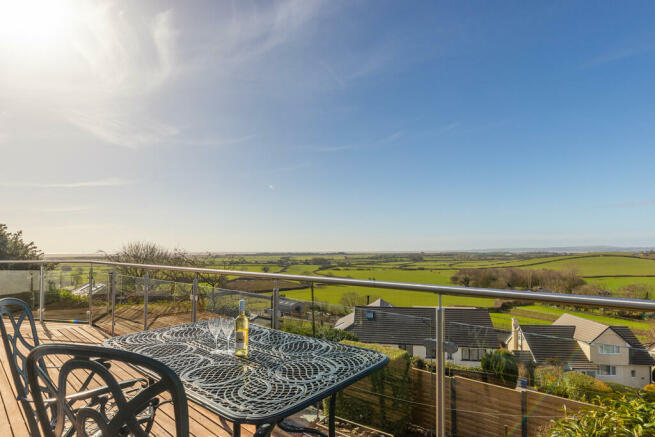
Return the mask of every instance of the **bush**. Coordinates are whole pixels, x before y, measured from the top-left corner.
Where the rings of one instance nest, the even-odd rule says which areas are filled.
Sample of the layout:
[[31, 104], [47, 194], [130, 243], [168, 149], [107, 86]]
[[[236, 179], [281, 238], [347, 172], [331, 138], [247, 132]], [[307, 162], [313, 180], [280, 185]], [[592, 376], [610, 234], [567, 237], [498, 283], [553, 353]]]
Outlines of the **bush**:
[[418, 356], [413, 356], [411, 359], [411, 364], [413, 368], [424, 370], [426, 369], [426, 363], [424, 359]]
[[602, 403], [600, 408], [582, 410], [571, 416], [567, 414], [562, 418], [553, 421], [544, 434], [551, 437], [577, 437], [581, 436], [590, 437], [645, 437], [655, 435], [655, 404], [639, 397], [629, 399], [623, 396], [623, 398]]
[[580, 401], [589, 402], [598, 397], [606, 399], [610, 398], [614, 391], [609, 385], [588, 375], [573, 371], [563, 372], [562, 368], [558, 366], [546, 366], [535, 369], [535, 383], [539, 391]]
[[566, 396], [566, 390], [562, 383], [562, 379], [563, 369], [558, 366], [550, 365], [548, 366], [541, 366], [535, 369], [535, 385], [539, 391], [552, 394], [558, 396]]
[[516, 384], [518, 376], [518, 368], [517, 363], [513, 355], [508, 351], [499, 349], [482, 357], [481, 366], [483, 370], [494, 374], [506, 384]]
[[563, 374], [562, 378], [567, 397], [578, 400], [588, 402], [598, 396], [606, 396], [614, 391], [607, 385], [607, 384], [588, 375], [577, 372], [571, 371]]
[[[337, 342], [344, 340], [348, 340], [357, 341], [358, 339], [355, 335], [348, 331], [336, 329], [326, 325], [321, 326], [317, 324], [316, 327], [316, 333], [315, 337]], [[313, 336], [313, 331], [311, 322], [288, 319], [282, 321], [281, 327], [283, 331], [311, 337]]]
[[644, 387], [640, 393], [644, 398], [645, 399], [651, 402], [655, 402], [655, 384], [649, 384]]

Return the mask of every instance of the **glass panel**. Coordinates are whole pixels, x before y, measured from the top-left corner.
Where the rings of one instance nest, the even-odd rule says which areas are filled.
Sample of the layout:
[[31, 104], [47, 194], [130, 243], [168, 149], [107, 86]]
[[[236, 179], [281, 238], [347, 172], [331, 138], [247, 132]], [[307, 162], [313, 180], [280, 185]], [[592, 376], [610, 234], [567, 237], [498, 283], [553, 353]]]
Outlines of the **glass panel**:
[[89, 298], [89, 288], [88, 283], [89, 267], [87, 266], [77, 265], [71, 268], [58, 267], [51, 270], [46, 270], [45, 287], [45, 320], [56, 320], [76, 322], [88, 322]]
[[151, 279], [149, 281], [148, 306], [148, 329], [153, 329], [187, 323], [191, 321], [191, 302], [190, 298], [192, 291], [192, 284], [178, 282], [160, 279]]
[[39, 270], [0, 270], [0, 298], [12, 297], [20, 299], [26, 302], [32, 309], [35, 315], [39, 308], [39, 282], [40, 274]]
[[99, 270], [94, 269], [94, 278], [93, 291], [91, 295], [92, 309], [92, 315], [93, 323], [96, 325], [110, 318], [110, 309], [111, 305], [110, 298], [110, 276], [107, 271], [98, 269]]
[[118, 273], [116, 281], [116, 298], [115, 321], [115, 331], [116, 335], [120, 335], [128, 333], [143, 331], [144, 315], [143, 282], [143, 278], [119, 274]]

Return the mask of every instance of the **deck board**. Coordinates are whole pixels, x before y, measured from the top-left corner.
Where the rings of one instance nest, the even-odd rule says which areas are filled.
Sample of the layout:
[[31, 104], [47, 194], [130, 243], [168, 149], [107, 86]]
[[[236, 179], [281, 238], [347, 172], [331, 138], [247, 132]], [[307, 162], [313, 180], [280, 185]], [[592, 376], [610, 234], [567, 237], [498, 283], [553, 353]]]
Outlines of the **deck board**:
[[[0, 358], [0, 435], [16, 437], [29, 436], [28, 426], [21, 406], [16, 399], [15, 389], [4, 350], [1, 350]], [[37, 322], [37, 334], [41, 343], [67, 343], [98, 344], [107, 338], [107, 334], [100, 329], [88, 325], [57, 322], [47, 322], [42, 324]], [[189, 400], [189, 411], [190, 435], [200, 437], [214, 436], [223, 437], [231, 436], [231, 423], [224, 420], [205, 408]], [[167, 404], [161, 407], [158, 411], [151, 435], [171, 437], [174, 430], [174, 417], [171, 405]], [[122, 363], [111, 368], [122, 380], [141, 376], [137, 369]], [[247, 437], [252, 436], [255, 427], [249, 426], [242, 426], [242, 435]], [[290, 436], [286, 433], [275, 430], [274, 436]], [[73, 383], [81, 384], [80, 379], [72, 378]], [[23, 336], [30, 337], [26, 329]], [[124, 324], [121, 330], [127, 330]], [[62, 363], [53, 362], [54, 366]]]

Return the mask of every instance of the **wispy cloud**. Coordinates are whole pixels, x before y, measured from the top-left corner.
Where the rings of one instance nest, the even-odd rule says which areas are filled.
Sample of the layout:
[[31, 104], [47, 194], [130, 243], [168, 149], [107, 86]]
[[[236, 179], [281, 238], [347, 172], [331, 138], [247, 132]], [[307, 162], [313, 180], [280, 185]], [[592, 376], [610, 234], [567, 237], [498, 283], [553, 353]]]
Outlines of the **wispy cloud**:
[[655, 50], [655, 46], [651, 46], [637, 45], [639, 46], [628, 47], [624, 47], [608, 51], [586, 62], [583, 66], [587, 68], [595, 67], [610, 63], [619, 61], [637, 56], [651, 52]]
[[246, 143], [257, 137], [257, 135], [252, 134], [237, 137], [229, 138], [223, 138], [219, 136], [213, 139], [201, 139], [197, 140], [192, 138], [188, 139], [176, 139], [169, 142], [182, 145], [189, 146], [219, 146], [232, 145]]
[[134, 182], [119, 178], [107, 178], [93, 181], [87, 181], [63, 183], [42, 183], [20, 182], [0, 182], [0, 186], [4, 187], [19, 188], [76, 188], [99, 187], [112, 187], [128, 185], [132, 184]]
[[264, 3], [260, 4], [240, 2], [234, 4], [231, 13], [221, 25], [214, 28], [214, 37], [210, 43], [211, 50], [207, 52], [210, 56], [206, 60], [217, 60], [224, 67], [232, 68], [240, 66], [267, 53], [297, 37], [305, 28], [306, 24], [316, 17], [323, 5], [322, 1], [291, 0], [274, 3]]
[[94, 111], [90, 109], [84, 111], [78, 110], [69, 111], [66, 115], [67, 120], [72, 124], [111, 144], [134, 149], [160, 144], [179, 134], [179, 128], [165, 124], [142, 113], [132, 114], [126, 109], [120, 111], [107, 108]]
[[604, 205], [603, 207], [608, 208], [629, 208], [642, 207], [655, 206], [655, 200], [642, 200], [640, 201], [635, 201], [619, 203], [611, 204]]
[[143, 26], [143, 17], [133, 17], [134, 11], [122, 9], [115, 3], [109, 2], [97, 3], [89, 2], [80, 7], [78, 18], [72, 30], [69, 44], [63, 47], [64, 53], [71, 61], [67, 63], [65, 80], [58, 80], [55, 75], [47, 89], [42, 89], [38, 78], [25, 79], [24, 87], [39, 95], [39, 101], [45, 107], [50, 107], [65, 121], [109, 144], [129, 148], [138, 148], [161, 144], [178, 134], [180, 130], [174, 122], [161, 120], [154, 110], [153, 97], [171, 83], [177, 72], [177, 34], [172, 10], [161, 11], [151, 16], [149, 25]]
[[275, 188], [275, 185], [271, 184], [269, 186], [268, 184], [268, 189], [272, 191], [275, 190], [276, 186]]
[[89, 205], [73, 205], [71, 206], [51, 207], [35, 208], [34, 211], [42, 213], [72, 213], [83, 212], [88, 211], [96, 207], [95, 206]]
[[451, 131], [455, 130], [460, 124], [459, 122], [454, 122], [442, 126], [437, 129], [436, 133], [439, 134], [444, 134]]
[[377, 144], [381, 145], [393, 143], [400, 139], [404, 134], [404, 132], [402, 131], [397, 131], [387, 136], [381, 138], [376, 141]]
[[353, 148], [353, 146], [343, 145], [341, 146], [333, 146], [321, 147], [314, 149], [315, 151], [320, 152], [330, 153], [348, 150]]
[[310, 149], [316, 152], [327, 153], [332, 153], [359, 149], [380, 147], [397, 142], [399, 140], [405, 135], [405, 131], [399, 130], [389, 134], [367, 141], [363, 141], [358, 143], [342, 145], [318, 147]]

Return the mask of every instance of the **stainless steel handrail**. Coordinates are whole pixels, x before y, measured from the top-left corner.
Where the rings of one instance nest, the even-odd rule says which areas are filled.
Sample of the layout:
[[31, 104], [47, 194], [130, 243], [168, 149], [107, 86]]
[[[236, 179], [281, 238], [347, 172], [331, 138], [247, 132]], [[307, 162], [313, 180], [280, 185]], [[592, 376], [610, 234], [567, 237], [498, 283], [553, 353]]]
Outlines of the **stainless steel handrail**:
[[[105, 265], [115, 267], [128, 267], [144, 269], [147, 282], [149, 270], [165, 270], [195, 273], [194, 277], [192, 319], [196, 320], [197, 277], [198, 273], [261, 278], [274, 280], [272, 303], [272, 326], [278, 328], [278, 312], [279, 304], [278, 281], [283, 280], [304, 282], [356, 286], [432, 293], [438, 295], [438, 306], [436, 310], [436, 327], [435, 338], [437, 342], [437, 400], [445, 399], [445, 376], [443, 340], [444, 336], [442, 295], [448, 295], [487, 298], [499, 298], [576, 305], [595, 306], [655, 312], [655, 301], [609, 297], [537, 292], [518, 290], [506, 290], [410, 283], [404, 282], [366, 280], [345, 278], [242, 271], [219, 269], [128, 263], [94, 260], [0, 260], [0, 267], [4, 264], [41, 264], [41, 281], [43, 281], [43, 264], [76, 264]], [[436, 429], [438, 437], [445, 437], [445, 410], [443, 402], [437, 402], [436, 415]], [[114, 333], [115, 287], [112, 283], [112, 336]], [[144, 329], [147, 329], [147, 286], [146, 284], [144, 307]], [[93, 273], [91, 269], [89, 295], [91, 312], [92, 277]], [[41, 285], [41, 307], [43, 307], [43, 285]], [[92, 314], [89, 313], [89, 323], [92, 323]], [[111, 281], [115, 281], [113, 273]]]
[[204, 268], [128, 263], [94, 260], [0, 260], [0, 265], [5, 264], [86, 264], [139, 268], [147, 270], [166, 270], [186, 272], [262, 278], [269, 279], [366, 287], [425, 292], [447, 295], [488, 298], [498, 298], [566, 304], [604, 307], [655, 312], [655, 301], [636, 299], [541, 292], [519, 290], [509, 290], [411, 283], [403, 282], [367, 280], [335, 277], [299, 275]]

